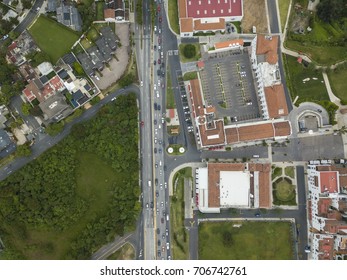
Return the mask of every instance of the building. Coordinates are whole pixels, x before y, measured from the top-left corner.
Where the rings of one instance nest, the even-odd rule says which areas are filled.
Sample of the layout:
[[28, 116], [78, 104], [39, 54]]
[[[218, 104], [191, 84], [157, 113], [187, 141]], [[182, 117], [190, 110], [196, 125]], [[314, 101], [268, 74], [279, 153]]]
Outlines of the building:
[[73, 109], [67, 104], [63, 95], [59, 94], [55, 94], [42, 102], [39, 105], [44, 115], [44, 118], [46, 122], [57, 122], [61, 120], [69, 115], [73, 112]]
[[0, 158], [4, 158], [15, 151], [16, 150], [16, 146], [14, 142], [11, 139], [9, 135], [5, 130], [1, 129], [0, 130]]
[[201, 32], [206, 32], [225, 31], [227, 22], [240, 21], [243, 17], [243, 0], [197, 0], [199, 1], [191, 0], [179, 0], [178, 5], [180, 32], [181, 37], [191, 37], [194, 33]]
[[196, 203], [200, 211], [204, 213], [219, 213], [221, 209], [232, 208], [271, 208], [271, 164], [249, 163], [207, 163], [206, 167], [196, 169], [195, 179], [196, 193]]
[[9, 45], [7, 50], [6, 59], [9, 64], [16, 64], [14, 65], [19, 66], [22, 64], [26, 62], [26, 56], [31, 53], [34, 52], [40, 51], [40, 49], [39, 49], [30, 35], [27, 31], [24, 31], [18, 38]]
[[345, 160], [335, 164], [329, 160], [323, 160], [321, 161], [311, 161], [307, 167], [307, 174], [309, 198], [308, 205], [308, 217], [310, 229], [309, 233], [311, 241], [311, 250], [310, 254], [312, 259], [324, 260], [343, 259], [347, 254], [347, 167], [345, 167]]
[[[207, 149], [215, 147], [223, 147], [229, 145], [244, 145], [265, 140], [283, 140], [292, 134], [291, 123], [284, 118], [289, 114], [284, 90], [279, 71], [277, 51], [278, 37], [259, 35], [253, 38], [250, 47], [244, 47], [244, 41], [239, 39], [216, 43], [213, 50], [208, 52], [209, 58], [204, 61], [199, 61], [197, 65], [199, 72], [198, 78], [186, 83], [187, 94], [191, 112], [192, 124], [195, 128], [197, 147], [201, 149]], [[227, 121], [230, 115], [230, 111], [223, 113], [213, 101], [213, 99], [206, 97], [206, 90], [215, 95], [218, 90], [210, 87], [211, 73], [206, 71], [212, 68], [220, 67], [220, 62], [213, 64], [213, 58], [218, 57], [218, 54], [226, 54], [225, 59], [229, 56], [231, 60], [221, 67], [227, 71], [233, 72], [238, 71], [238, 78], [231, 83], [227, 80], [223, 88], [230, 89], [222, 92], [226, 100], [226, 95], [235, 96], [241, 84], [242, 102], [241, 106], [236, 99], [230, 107], [237, 111], [249, 107], [248, 112], [259, 110], [259, 117], [241, 122], [235, 117], [231, 117], [231, 124]], [[250, 84], [254, 83], [254, 93], [246, 96], [242, 83], [244, 75], [239, 65], [232, 65], [232, 57], [229, 52], [242, 56], [243, 63], [248, 63], [250, 78], [245, 83]], [[220, 88], [220, 81], [218, 77], [218, 84]], [[245, 68], [246, 64], [241, 66]], [[213, 97], [217, 99], [222, 97]]]
[[70, 28], [76, 31], [81, 31], [82, 29], [82, 22], [81, 17], [78, 11], [74, 6], [70, 5], [64, 4], [63, 0], [58, 7], [56, 9], [56, 13], [57, 21]]
[[126, 6], [124, 0], [106, 0], [105, 4], [104, 15], [105, 20], [111, 22], [124, 22], [129, 20], [129, 10]]

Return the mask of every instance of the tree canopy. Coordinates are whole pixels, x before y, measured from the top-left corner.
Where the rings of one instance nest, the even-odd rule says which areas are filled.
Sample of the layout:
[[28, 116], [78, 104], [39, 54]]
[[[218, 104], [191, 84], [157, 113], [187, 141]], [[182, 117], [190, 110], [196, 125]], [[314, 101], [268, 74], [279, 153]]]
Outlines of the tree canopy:
[[347, 10], [346, 6], [347, 4], [347, 0], [321, 0], [317, 7], [317, 14], [319, 18], [325, 22], [329, 23], [335, 20], [339, 20], [343, 17], [347, 17]]

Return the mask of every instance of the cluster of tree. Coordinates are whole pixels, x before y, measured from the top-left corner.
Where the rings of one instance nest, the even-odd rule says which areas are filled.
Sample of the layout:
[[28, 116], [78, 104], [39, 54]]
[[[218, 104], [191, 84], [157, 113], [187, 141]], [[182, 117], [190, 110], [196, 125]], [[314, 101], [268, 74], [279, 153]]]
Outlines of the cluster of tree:
[[31, 51], [26, 57], [27, 60], [30, 60], [30, 64], [34, 67], [36, 67], [40, 64], [44, 62], [50, 62], [51, 60], [50, 58], [45, 52], [41, 51]]
[[5, 58], [6, 54], [6, 48], [1, 48], [0, 51], [0, 85], [1, 89], [0, 94], [0, 104], [8, 104], [12, 96], [21, 92], [24, 87], [24, 82], [20, 80], [15, 81], [14, 83], [13, 77], [17, 70], [17, 69], [14, 65], [8, 64]]
[[22, 4], [24, 9], [30, 9], [32, 6], [32, 1], [30, 0], [22, 0]]
[[119, 80], [119, 85], [122, 87], [126, 87], [132, 84], [135, 80], [135, 76], [131, 73], [130, 73], [126, 75]]
[[184, 46], [183, 53], [186, 58], [193, 58], [196, 54], [196, 49], [195, 45], [191, 44], [188, 44]]
[[77, 7], [77, 9], [81, 16], [82, 20], [82, 31], [84, 32], [90, 27], [92, 23], [96, 18], [95, 6], [93, 4], [94, 1], [90, 1], [92, 2], [88, 5], [83, 2], [80, 2]]
[[14, 25], [15, 24], [17, 23], [18, 25], [18, 20], [16, 18], [12, 18], [9, 20], [0, 19], [0, 37], [1, 37], [9, 33], [12, 29]]
[[321, 0], [319, 4], [317, 6], [317, 14], [319, 18], [325, 22], [330, 23], [333, 21], [338, 21], [343, 18], [347, 17], [347, 0]]
[[[75, 223], [84, 215], [89, 203], [76, 194], [76, 168], [78, 164], [77, 157], [78, 153], [89, 152], [96, 154], [108, 162], [114, 168], [115, 172], [120, 172], [124, 177], [123, 184], [113, 184], [112, 198], [107, 210], [91, 220], [85, 227], [76, 239], [72, 241], [71, 248], [66, 258], [79, 259], [90, 258], [91, 253], [112, 238], [117, 234], [123, 234], [126, 228], [134, 225], [140, 209], [138, 198], [140, 192], [138, 180], [138, 141], [137, 104], [135, 94], [118, 97], [116, 102], [109, 104], [102, 108], [95, 118], [87, 122], [73, 127], [72, 132], [67, 138], [34, 161], [0, 183], [0, 234], [10, 251], [9, 256], [21, 255], [20, 249], [16, 254], [15, 247], [10, 242], [9, 234], [14, 231], [24, 240], [28, 239], [27, 228], [37, 227], [49, 230], [63, 230]], [[22, 154], [27, 156], [27, 150], [23, 146]]]

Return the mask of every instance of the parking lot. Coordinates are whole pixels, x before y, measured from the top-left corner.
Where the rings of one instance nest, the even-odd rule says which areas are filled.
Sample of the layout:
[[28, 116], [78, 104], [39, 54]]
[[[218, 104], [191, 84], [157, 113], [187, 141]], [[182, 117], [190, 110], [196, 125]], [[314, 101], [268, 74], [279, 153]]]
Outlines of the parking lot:
[[258, 103], [254, 84], [249, 56], [247, 49], [242, 50], [231, 50], [210, 54], [206, 60], [204, 69], [200, 70], [202, 88], [206, 105], [213, 105], [216, 109], [217, 118], [229, 117], [231, 122], [247, 121], [260, 118]]

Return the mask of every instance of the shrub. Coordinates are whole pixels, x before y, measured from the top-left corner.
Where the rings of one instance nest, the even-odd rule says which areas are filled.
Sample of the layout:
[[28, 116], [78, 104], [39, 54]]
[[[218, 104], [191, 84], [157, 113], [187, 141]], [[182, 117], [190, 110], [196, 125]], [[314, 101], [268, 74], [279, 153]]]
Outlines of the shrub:
[[193, 58], [196, 54], [196, 49], [194, 45], [192, 44], [188, 44], [184, 46], [184, 48], [183, 52], [185, 57], [188, 58]]

